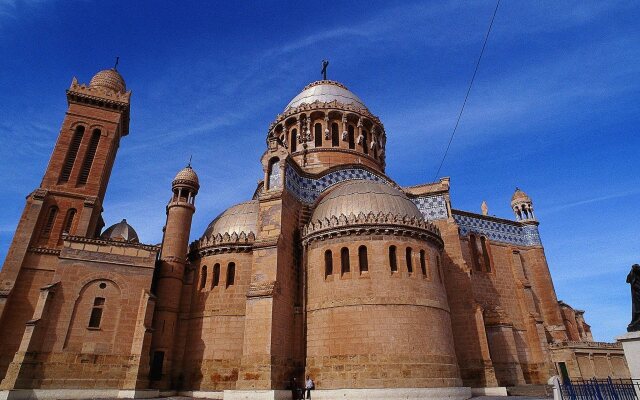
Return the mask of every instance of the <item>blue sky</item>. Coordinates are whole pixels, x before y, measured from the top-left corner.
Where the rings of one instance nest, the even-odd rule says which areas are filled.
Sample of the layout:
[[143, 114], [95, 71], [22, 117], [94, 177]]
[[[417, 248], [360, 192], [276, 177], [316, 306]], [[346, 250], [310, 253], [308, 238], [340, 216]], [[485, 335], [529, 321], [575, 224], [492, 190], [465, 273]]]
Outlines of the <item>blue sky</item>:
[[[199, 237], [209, 222], [226, 207], [250, 197], [262, 175], [259, 158], [264, 150], [267, 126], [304, 85], [320, 78], [320, 60], [330, 59], [329, 78], [344, 82], [384, 122], [388, 137], [387, 174], [404, 186], [433, 180], [461, 104], [495, 4], [491, 1], [457, 2], [228, 2], [72, 1], [0, 0], [0, 188], [0, 259], [4, 259], [27, 194], [39, 185], [66, 110], [65, 92], [74, 76], [86, 83], [96, 71], [112, 66], [116, 55], [121, 57], [119, 68], [132, 92], [130, 135], [122, 141], [104, 205], [107, 226], [126, 217], [146, 243], [159, 243], [172, 178], [191, 156], [202, 183], [191, 238]], [[610, 340], [624, 332], [630, 316], [629, 286], [624, 281], [631, 264], [640, 261], [638, 233], [640, 194], [639, 139], [640, 61], [640, 2], [584, 1], [571, 2], [503, 0], [497, 15], [492, 34], [458, 131], [440, 176], [451, 176], [453, 207], [479, 213], [481, 201], [486, 200], [491, 214], [512, 219], [509, 201], [516, 185], [532, 196], [558, 297], [585, 312], [597, 340]]]

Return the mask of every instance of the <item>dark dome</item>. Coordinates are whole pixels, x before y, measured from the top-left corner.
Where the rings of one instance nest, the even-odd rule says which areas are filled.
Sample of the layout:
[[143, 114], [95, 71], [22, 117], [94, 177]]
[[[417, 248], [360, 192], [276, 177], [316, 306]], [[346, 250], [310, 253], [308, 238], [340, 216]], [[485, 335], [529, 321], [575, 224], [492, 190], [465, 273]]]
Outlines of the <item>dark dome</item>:
[[124, 241], [124, 242], [139, 243], [139, 239], [137, 234], [133, 227], [129, 225], [125, 218], [122, 221], [109, 227], [101, 234], [100, 238], [105, 240]]

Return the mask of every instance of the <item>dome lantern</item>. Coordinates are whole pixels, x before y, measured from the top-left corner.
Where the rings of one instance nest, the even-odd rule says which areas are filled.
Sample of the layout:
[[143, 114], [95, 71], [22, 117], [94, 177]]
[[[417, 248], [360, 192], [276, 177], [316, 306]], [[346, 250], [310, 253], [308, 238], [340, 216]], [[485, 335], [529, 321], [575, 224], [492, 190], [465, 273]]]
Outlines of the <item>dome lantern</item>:
[[511, 206], [518, 221], [537, 221], [533, 211], [532, 200], [527, 194], [517, 187], [516, 188], [511, 200]]

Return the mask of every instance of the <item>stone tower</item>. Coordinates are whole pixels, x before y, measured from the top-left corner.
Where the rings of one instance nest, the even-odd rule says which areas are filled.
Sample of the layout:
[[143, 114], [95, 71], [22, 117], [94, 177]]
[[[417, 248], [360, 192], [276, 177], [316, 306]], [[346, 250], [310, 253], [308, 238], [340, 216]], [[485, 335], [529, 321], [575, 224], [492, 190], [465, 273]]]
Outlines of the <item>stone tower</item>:
[[[18, 304], [29, 298], [37, 297], [39, 288], [49, 283], [52, 275], [50, 267], [35, 267], [22, 273], [21, 269], [25, 264], [43, 266], [54, 262], [62, 246], [64, 235], [95, 237], [104, 225], [101, 216], [103, 200], [121, 137], [128, 134], [131, 91], [126, 91], [125, 81], [115, 68], [98, 72], [91, 80], [89, 85], [81, 84], [74, 77], [67, 93], [68, 108], [54, 149], [40, 186], [29, 195], [4, 264], [0, 293], [0, 334], [8, 335], [16, 329], [21, 331], [33, 314], [33, 307], [27, 307], [13, 312], [10, 317], [4, 315], [4, 311], [13, 300]], [[8, 353], [17, 351], [13, 346], [7, 344], [4, 350]], [[0, 363], [0, 375], [2, 374], [5, 360]]]
[[195, 198], [199, 189], [199, 183], [198, 176], [189, 164], [178, 173], [172, 183], [172, 197], [167, 206], [166, 210], [167, 216], [157, 279], [155, 283], [158, 297], [153, 325], [155, 329], [152, 342], [151, 380], [155, 382], [156, 387], [163, 389], [173, 386], [171, 378], [177, 325], [185, 267], [187, 262], [188, 244], [192, 220], [195, 209]]
[[515, 214], [518, 221], [536, 221], [536, 218], [533, 212], [532, 202], [529, 196], [524, 192], [517, 187], [511, 201], [511, 206]]

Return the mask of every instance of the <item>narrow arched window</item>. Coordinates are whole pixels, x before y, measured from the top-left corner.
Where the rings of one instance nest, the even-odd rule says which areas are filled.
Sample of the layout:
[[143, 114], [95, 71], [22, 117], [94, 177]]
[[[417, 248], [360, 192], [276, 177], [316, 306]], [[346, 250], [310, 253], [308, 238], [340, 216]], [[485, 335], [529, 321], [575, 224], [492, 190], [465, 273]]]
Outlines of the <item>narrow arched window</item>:
[[101, 297], [95, 297], [88, 325], [89, 328], [100, 328], [101, 320], [105, 303], [105, 298]]
[[367, 132], [365, 131], [362, 132], [363, 139], [362, 144], [363, 148], [363, 152], [366, 154], [368, 154], [368, 147]]
[[48, 237], [51, 232], [52, 229], [56, 219], [58, 212], [58, 207], [54, 206], [53, 206], [49, 208], [49, 212], [48, 213], [47, 218], [41, 232], [41, 236], [44, 237]]
[[354, 127], [351, 125], [349, 125], [348, 130], [348, 143], [349, 149], [355, 149]]
[[63, 183], [68, 182], [70, 176], [77, 156], [78, 150], [82, 141], [85, 129], [83, 126], [77, 126], [71, 140], [60, 175], [58, 183]]
[[234, 285], [235, 281], [235, 263], [232, 262], [228, 264], [227, 272], [226, 287], [228, 287]]
[[204, 289], [206, 285], [207, 277], [207, 267], [205, 266], [203, 266], [201, 270], [200, 287], [200, 289]]
[[281, 187], [281, 176], [280, 161], [278, 158], [274, 158], [269, 162], [268, 175], [268, 190], [270, 190]]
[[64, 224], [62, 233], [65, 234], [69, 234], [71, 231], [75, 215], [76, 215], [76, 210], [72, 208], [67, 211], [67, 213]]
[[491, 272], [492, 268], [491, 263], [491, 258], [489, 246], [486, 237], [482, 236], [481, 239], [481, 246], [483, 259], [484, 269], [487, 272]]
[[405, 255], [406, 253], [406, 263], [408, 272], [411, 273], [413, 272], [412, 255], [412, 249], [411, 247], [407, 247], [406, 250]]
[[297, 151], [297, 129], [293, 129], [291, 132], [291, 136], [290, 147], [292, 153]]
[[88, 147], [86, 152], [84, 161], [79, 175], [78, 182], [79, 185], [83, 185], [87, 183], [87, 182], [99, 143], [101, 134], [101, 132], [99, 129], [95, 129], [92, 133]]
[[325, 278], [333, 274], [333, 266], [332, 251], [330, 250], [326, 250], [324, 255], [325, 269]]
[[470, 233], [469, 238], [469, 244], [471, 252], [472, 261], [473, 267], [476, 271], [481, 271], [482, 269], [480, 263], [478, 247], [477, 239], [475, 235]]
[[220, 273], [220, 264], [218, 263], [216, 263], [213, 268], [212, 284], [212, 288], [214, 288], [218, 286], [219, 285]]
[[373, 155], [376, 160], [378, 157], [378, 155], [377, 146], [374, 146], [373, 151]]
[[436, 270], [437, 268], [439, 282], [443, 283], [442, 269], [441, 265], [440, 256], [436, 256]]
[[421, 249], [419, 254], [420, 256], [420, 265], [423, 276], [427, 276], [427, 271], [426, 260], [425, 251]]
[[366, 246], [363, 245], [359, 247], [358, 252], [359, 264], [360, 272], [367, 272], [368, 270], [368, 259], [367, 250]]
[[333, 123], [331, 126], [331, 136], [332, 146], [334, 147], [338, 147], [339, 145], [339, 128], [337, 123]]
[[341, 274], [349, 273], [350, 271], [349, 248], [343, 247], [341, 250]]
[[390, 270], [393, 272], [397, 272], [398, 268], [397, 267], [397, 255], [396, 246], [391, 245], [389, 248], [389, 260]]
[[321, 147], [322, 145], [323, 140], [322, 133], [322, 127], [320, 123], [316, 123], [314, 127], [314, 135], [315, 147]]

